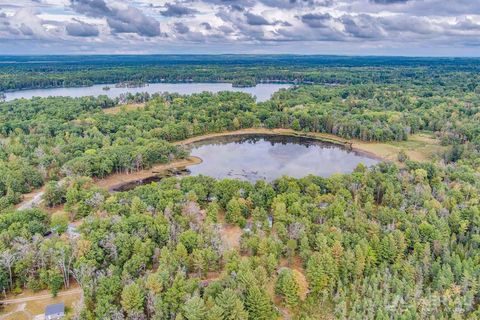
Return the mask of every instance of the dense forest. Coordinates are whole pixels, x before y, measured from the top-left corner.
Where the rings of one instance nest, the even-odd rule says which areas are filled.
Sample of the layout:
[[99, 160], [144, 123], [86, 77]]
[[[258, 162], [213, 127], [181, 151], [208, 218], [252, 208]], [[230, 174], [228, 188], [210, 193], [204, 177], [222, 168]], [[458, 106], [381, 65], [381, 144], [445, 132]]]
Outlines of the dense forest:
[[406, 58], [321, 56], [267, 55], [262, 56], [228, 55], [213, 56], [191, 55], [152, 56], [37, 56], [33, 57], [25, 56], [0, 56], [0, 91], [39, 88], [76, 86], [134, 81], [147, 83], [164, 82], [230, 82], [237, 86], [251, 86], [261, 82], [278, 82], [316, 84], [349, 84], [384, 83], [397, 84], [414, 82], [423, 85], [447, 85], [452, 82], [470, 89], [478, 84], [480, 67], [479, 60], [472, 58]]
[[[165, 72], [172, 76], [164, 81], [236, 81], [240, 79], [298, 81], [298, 85], [277, 92], [267, 102], [257, 103], [250, 95], [234, 92], [154, 95], [136, 94], [113, 100], [105, 96], [76, 98], [59, 97], [23, 99], [0, 103], [0, 287], [4, 292], [49, 289], [53, 295], [77, 282], [83, 293], [83, 307], [71, 312], [72, 319], [438, 319], [479, 319], [480, 315], [480, 91], [476, 60], [435, 59], [325, 58], [323, 64], [300, 57], [295, 67], [287, 67], [281, 58], [251, 62], [231, 56], [222, 63], [208, 60], [200, 69], [193, 60], [176, 67], [147, 60], [138, 68], [126, 57], [123, 64], [108, 60], [66, 63], [59, 57], [59, 63], [38, 83], [36, 74], [43, 66], [19, 63], [20, 69], [3, 63], [0, 67], [2, 89], [111, 82], [130, 80], [155, 81]], [[244, 128], [288, 128], [301, 132], [319, 132], [371, 142], [404, 141], [419, 131], [434, 135], [446, 149], [428, 162], [416, 162], [399, 153], [398, 163], [383, 162], [370, 168], [360, 165], [352, 173], [327, 177], [281, 178], [270, 183], [263, 181], [218, 180], [203, 176], [165, 179], [124, 192], [111, 193], [97, 186], [95, 181], [116, 173], [129, 173], [189, 156], [187, 151], [174, 142], [205, 134]], [[44, 207], [22, 210], [13, 209], [24, 194], [44, 185]], [[231, 244], [224, 236], [226, 229], [241, 230], [238, 243]], [[142, 103], [141, 107], [129, 109], [118, 103]], [[115, 107], [119, 112], [104, 112]]]

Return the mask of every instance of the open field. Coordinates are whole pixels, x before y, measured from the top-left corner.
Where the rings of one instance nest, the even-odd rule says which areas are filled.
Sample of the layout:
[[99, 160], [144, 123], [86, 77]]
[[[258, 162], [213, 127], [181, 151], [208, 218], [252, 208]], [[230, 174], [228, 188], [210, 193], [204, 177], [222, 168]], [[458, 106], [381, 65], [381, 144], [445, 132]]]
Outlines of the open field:
[[129, 111], [134, 110], [145, 107], [145, 103], [137, 103], [133, 104], [120, 105], [110, 108], [103, 109], [104, 114], [116, 114], [122, 111]]
[[425, 133], [421, 133], [417, 134], [411, 135], [407, 141], [394, 141], [381, 143], [379, 142], [366, 142], [358, 140], [353, 140], [353, 148], [359, 150], [369, 153], [388, 161], [398, 162], [397, 157], [398, 153], [402, 150], [404, 150], [410, 159], [421, 162], [425, 162], [431, 160], [436, 155], [446, 150], [446, 147], [440, 145], [440, 141]]

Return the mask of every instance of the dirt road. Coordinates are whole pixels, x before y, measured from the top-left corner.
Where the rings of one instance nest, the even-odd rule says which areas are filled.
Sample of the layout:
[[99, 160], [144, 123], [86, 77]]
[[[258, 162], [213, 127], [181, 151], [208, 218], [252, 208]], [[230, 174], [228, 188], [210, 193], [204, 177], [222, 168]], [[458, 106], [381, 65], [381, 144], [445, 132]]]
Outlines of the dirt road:
[[[38, 300], [47, 299], [51, 298], [53, 296], [50, 294], [46, 294], [42, 295], [36, 295], [23, 298], [10, 299], [4, 300], [0, 300], [0, 303], [7, 304], [15, 304]], [[70, 295], [80, 293], [83, 291], [79, 288], [69, 290], [60, 292], [56, 295], [59, 297]]]

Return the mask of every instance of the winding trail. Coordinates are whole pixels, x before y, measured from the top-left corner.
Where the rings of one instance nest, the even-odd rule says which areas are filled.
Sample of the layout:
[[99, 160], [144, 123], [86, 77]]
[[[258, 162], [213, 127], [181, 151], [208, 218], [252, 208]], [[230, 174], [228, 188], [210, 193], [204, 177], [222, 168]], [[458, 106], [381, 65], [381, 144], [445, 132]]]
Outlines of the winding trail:
[[16, 211], [17, 210], [25, 210], [34, 208], [39, 206], [43, 201], [43, 197], [45, 190], [45, 186], [42, 187], [38, 189], [36, 189], [29, 193], [23, 195], [23, 198], [21, 202], [15, 206]]
[[19, 210], [23, 210], [30, 209], [36, 207], [43, 202], [43, 199], [42, 199], [44, 192], [42, 191], [37, 192], [39, 193], [34, 194], [33, 198], [20, 204], [17, 209]]

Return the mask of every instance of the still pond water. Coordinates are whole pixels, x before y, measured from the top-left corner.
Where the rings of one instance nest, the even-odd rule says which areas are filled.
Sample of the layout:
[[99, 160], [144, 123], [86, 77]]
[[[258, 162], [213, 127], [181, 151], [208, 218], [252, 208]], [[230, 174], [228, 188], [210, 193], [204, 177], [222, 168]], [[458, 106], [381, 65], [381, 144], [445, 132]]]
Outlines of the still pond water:
[[348, 173], [353, 171], [359, 163], [369, 166], [376, 164], [378, 160], [361, 153], [346, 149], [341, 146], [312, 139], [285, 136], [253, 135], [237, 136], [208, 139], [191, 145], [191, 155], [199, 157], [204, 161], [200, 164], [188, 168], [191, 175], [205, 175], [220, 179], [225, 178], [235, 178], [253, 182], [260, 179], [271, 181], [285, 175], [298, 178], [311, 174], [326, 177], [336, 173]]
[[[212, 92], [227, 91], [244, 92], [256, 97], [258, 102], [267, 101], [273, 93], [281, 89], [291, 87], [287, 84], [258, 84], [254, 87], [250, 87], [242, 88], [234, 87], [229, 83], [152, 83], [143, 87], [127, 88], [116, 88], [114, 84], [105, 84], [86, 87], [52, 88], [44, 89], [36, 89], [16, 91], [6, 93], [6, 101], [22, 98], [29, 99], [33, 97], [65, 96], [74, 97], [91, 96], [106, 95], [112, 98], [118, 97], [122, 94], [127, 93], [132, 93], [147, 92], [151, 94], [168, 92], [170, 93], [187, 94], [200, 93], [204, 91]], [[102, 90], [106, 86], [110, 87], [110, 90]]]

